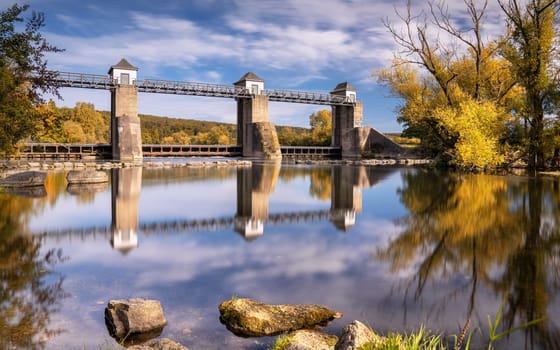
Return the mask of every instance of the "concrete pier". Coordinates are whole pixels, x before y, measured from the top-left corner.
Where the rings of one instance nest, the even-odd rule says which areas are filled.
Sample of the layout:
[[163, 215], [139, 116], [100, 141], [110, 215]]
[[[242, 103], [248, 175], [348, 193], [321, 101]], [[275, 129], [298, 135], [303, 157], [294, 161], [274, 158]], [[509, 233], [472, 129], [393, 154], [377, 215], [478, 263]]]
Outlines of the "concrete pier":
[[236, 98], [237, 104], [237, 142], [242, 148], [242, 153], [244, 157], [263, 159], [282, 159], [281, 151], [275, 126], [269, 119], [269, 102], [268, 97], [262, 94], [265, 82], [253, 73], [249, 72], [233, 85], [239, 88], [248, 90], [251, 95], [247, 97], [240, 97]]
[[118, 64], [111, 67], [108, 73], [111, 75], [116, 83], [111, 89], [111, 133], [112, 155], [113, 160], [130, 163], [142, 163], [143, 158], [140, 122], [138, 115], [138, 92], [135, 84], [137, 68], [133, 66], [123, 58]]

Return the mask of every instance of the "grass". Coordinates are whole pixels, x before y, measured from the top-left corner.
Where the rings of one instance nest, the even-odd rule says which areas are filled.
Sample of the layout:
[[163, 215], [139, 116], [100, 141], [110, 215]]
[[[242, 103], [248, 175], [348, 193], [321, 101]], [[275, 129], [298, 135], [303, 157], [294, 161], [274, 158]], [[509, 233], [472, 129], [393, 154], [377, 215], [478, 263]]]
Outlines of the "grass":
[[407, 334], [390, 333], [379, 343], [368, 343], [363, 345], [359, 350], [444, 350], [445, 346], [440, 335], [432, 334], [423, 327], [421, 327], [417, 332], [413, 332], [407, 335]]
[[[359, 350], [452, 350], [448, 348], [441, 335], [433, 334], [421, 327], [418, 332], [413, 332], [408, 335], [403, 335], [395, 333], [391, 333], [380, 343], [363, 345]], [[495, 342], [517, 331], [522, 330], [535, 325], [545, 320], [545, 318], [540, 318], [506, 330], [501, 332], [498, 331], [501, 323], [502, 315], [502, 310], [501, 306], [495, 317], [488, 316], [488, 350], [493, 350]], [[475, 330], [469, 332], [470, 323], [470, 319], [468, 319], [460, 335], [451, 335], [454, 340], [453, 350], [469, 350], [472, 336]]]

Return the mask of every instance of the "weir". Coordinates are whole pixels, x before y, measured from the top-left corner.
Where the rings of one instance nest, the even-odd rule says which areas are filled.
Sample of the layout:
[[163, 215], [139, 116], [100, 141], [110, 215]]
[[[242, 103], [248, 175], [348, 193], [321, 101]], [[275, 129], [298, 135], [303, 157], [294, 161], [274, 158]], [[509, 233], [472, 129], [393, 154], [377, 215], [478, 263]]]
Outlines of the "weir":
[[340, 150], [341, 158], [354, 159], [361, 158], [363, 155], [381, 151], [393, 153], [401, 153], [402, 149], [373, 128], [363, 127], [363, 104], [357, 100], [356, 90], [348, 82], [340, 83], [329, 93], [282, 90], [268, 90], [264, 88], [264, 80], [250, 71], [232, 85], [226, 85], [146, 79], [142, 81], [137, 80], [138, 69], [123, 58], [109, 69], [108, 76], [100, 75], [64, 72], [58, 72], [54, 82], [59, 87], [103, 89], [111, 91], [111, 134], [112, 156], [114, 160], [129, 163], [141, 163], [143, 158], [140, 124], [138, 113], [138, 92], [234, 98], [237, 102], [237, 144], [241, 149], [243, 157], [255, 159], [282, 159], [282, 153], [275, 126], [269, 119], [269, 101], [274, 101], [323, 105], [330, 105], [332, 109], [332, 137], [331, 146]]

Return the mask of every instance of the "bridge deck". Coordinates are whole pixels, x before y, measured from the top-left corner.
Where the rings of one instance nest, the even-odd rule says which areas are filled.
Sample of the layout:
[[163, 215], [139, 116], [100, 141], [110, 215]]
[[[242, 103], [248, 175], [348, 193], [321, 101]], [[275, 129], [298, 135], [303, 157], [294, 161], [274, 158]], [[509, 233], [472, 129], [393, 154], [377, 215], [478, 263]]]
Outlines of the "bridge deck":
[[[237, 98], [251, 98], [251, 92], [247, 89], [231, 85], [227, 85], [193, 82], [186, 82], [151, 79], [146, 79], [141, 81], [136, 81], [135, 83], [139, 92], [171, 94], [214, 97]], [[268, 97], [270, 101], [311, 104], [324, 105], [353, 105], [356, 101], [351, 100], [344, 96], [337, 95], [321, 92], [311, 92], [291, 90], [269, 89], [265, 89], [262, 93]], [[102, 89], [109, 90], [117, 84], [107, 75], [101, 75], [66, 72], [58, 72], [55, 82], [59, 87]]]
[[[88, 159], [110, 159], [112, 150], [110, 144], [87, 144], [53, 143], [27, 143], [21, 150], [19, 158], [30, 159], [67, 159], [71, 160]], [[242, 155], [242, 151], [241, 146], [235, 145], [190, 145], [168, 144], [143, 144], [142, 149], [144, 157], [174, 157], [211, 156], [224, 156], [233, 157]], [[288, 158], [307, 157], [334, 158], [340, 157], [341, 153], [340, 147], [310, 146], [281, 146], [281, 152], [283, 156]]]

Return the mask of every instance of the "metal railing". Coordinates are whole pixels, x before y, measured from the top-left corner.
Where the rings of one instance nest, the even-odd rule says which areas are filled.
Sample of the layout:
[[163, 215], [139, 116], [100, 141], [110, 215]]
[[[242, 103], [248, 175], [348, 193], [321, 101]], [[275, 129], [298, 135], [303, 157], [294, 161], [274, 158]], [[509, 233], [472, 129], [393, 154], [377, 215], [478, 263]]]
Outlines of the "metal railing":
[[[194, 82], [184, 82], [167, 80], [149, 79], [145, 79], [141, 81], [133, 81], [139, 92], [215, 97], [236, 98], [249, 98], [253, 96], [252, 92], [248, 89], [236, 86], [228, 85]], [[313, 92], [292, 90], [270, 89], [265, 89], [261, 93], [268, 97], [270, 101], [296, 103], [324, 105], [354, 105], [357, 101], [349, 97], [321, 92]], [[109, 75], [101, 75], [80, 73], [64, 72], [57, 72], [54, 82], [60, 87], [103, 89], [108, 90], [117, 86], [117, 81], [112, 79]]]
[[97, 89], [109, 89], [115, 86], [116, 82], [107, 75], [100, 75], [79, 73], [65, 72], [58, 72], [55, 79], [55, 83], [62, 87], [90, 88]]

